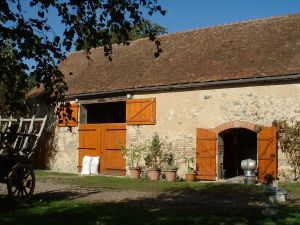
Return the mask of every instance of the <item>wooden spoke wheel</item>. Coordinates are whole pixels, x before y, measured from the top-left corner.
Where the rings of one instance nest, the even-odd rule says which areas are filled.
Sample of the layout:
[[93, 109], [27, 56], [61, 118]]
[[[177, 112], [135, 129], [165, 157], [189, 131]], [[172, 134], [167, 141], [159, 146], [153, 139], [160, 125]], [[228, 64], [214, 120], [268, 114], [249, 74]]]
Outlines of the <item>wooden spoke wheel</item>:
[[7, 187], [8, 195], [14, 200], [18, 202], [24, 202], [28, 200], [32, 197], [34, 191], [35, 185], [35, 177], [34, 170], [29, 166], [25, 164], [17, 164], [17, 165], [13, 167], [12, 171], [9, 173], [7, 181]]

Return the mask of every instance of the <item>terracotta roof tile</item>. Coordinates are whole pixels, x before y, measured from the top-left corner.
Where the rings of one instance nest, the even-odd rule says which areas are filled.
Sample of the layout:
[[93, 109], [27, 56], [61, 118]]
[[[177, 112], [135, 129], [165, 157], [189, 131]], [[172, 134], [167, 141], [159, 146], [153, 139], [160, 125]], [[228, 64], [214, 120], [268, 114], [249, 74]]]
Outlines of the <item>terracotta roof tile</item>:
[[[154, 43], [145, 38], [133, 42], [128, 46], [114, 46], [113, 62], [104, 57], [102, 49], [92, 49], [92, 63], [87, 59], [83, 51], [73, 53], [59, 66], [66, 76], [69, 87], [68, 94], [89, 93], [107, 91], [113, 91], [130, 88], [189, 83], [234, 79], [250, 78], [294, 74], [300, 73], [300, 13], [291, 15], [231, 24], [165, 35], [160, 37], [163, 53], [158, 59], [154, 57], [155, 48]], [[74, 75], [69, 75], [70, 71]]]

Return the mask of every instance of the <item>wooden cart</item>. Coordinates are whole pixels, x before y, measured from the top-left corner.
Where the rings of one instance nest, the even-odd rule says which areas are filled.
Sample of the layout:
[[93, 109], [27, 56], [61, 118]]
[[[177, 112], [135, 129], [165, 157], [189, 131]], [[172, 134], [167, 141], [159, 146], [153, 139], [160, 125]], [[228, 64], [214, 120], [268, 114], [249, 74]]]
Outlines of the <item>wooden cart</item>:
[[7, 186], [8, 195], [14, 200], [18, 202], [23, 202], [29, 200], [33, 194], [35, 186], [35, 176], [33, 168], [32, 157], [33, 154], [43, 130], [46, 122], [47, 116], [43, 118], [37, 118], [33, 117], [29, 119], [20, 118], [19, 120], [10, 118], [8, 119], [4, 119], [0, 117], [0, 183], [6, 184]]

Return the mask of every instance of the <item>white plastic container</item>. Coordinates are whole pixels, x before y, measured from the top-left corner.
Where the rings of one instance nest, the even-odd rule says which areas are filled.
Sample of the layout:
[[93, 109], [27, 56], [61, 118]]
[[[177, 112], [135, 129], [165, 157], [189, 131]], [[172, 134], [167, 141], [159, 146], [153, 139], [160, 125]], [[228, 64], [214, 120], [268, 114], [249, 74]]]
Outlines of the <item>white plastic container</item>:
[[100, 173], [98, 171], [99, 165], [99, 161], [100, 157], [99, 156], [97, 157], [92, 157], [91, 164], [91, 173], [92, 175], [96, 175]]
[[83, 159], [82, 165], [82, 169], [81, 174], [84, 175], [90, 175], [91, 171], [91, 169], [92, 157], [88, 156], [84, 156]]

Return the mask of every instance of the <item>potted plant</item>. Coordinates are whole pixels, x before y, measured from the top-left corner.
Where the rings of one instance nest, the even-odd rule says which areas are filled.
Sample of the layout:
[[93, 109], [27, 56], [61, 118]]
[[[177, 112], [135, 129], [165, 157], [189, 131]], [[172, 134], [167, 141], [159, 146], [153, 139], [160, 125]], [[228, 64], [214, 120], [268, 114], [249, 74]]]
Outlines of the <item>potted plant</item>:
[[171, 182], [175, 181], [178, 168], [177, 167], [175, 163], [174, 157], [172, 153], [170, 152], [166, 153], [164, 153], [162, 159], [162, 164], [163, 172], [165, 173], [166, 179], [167, 181]]
[[267, 173], [264, 177], [264, 180], [267, 185], [271, 185], [275, 179], [273, 175], [271, 173]]
[[275, 179], [273, 175], [274, 174], [268, 173], [264, 176], [263, 184], [264, 182], [265, 186], [265, 191], [268, 192], [275, 194], [274, 193], [273, 183]]
[[150, 179], [151, 180], [155, 180], [155, 181], [159, 180], [160, 174], [160, 168], [162, 153], [162, 144], [159, 137], [157, 133], [153, 136], [144, 159], [145, 160], [145, 164], [148, 169], [147, 172], [148, 172], [148, 176]]
[[194, 166], [193, 168], [194, 161], [194, 157], [190, 157], [185, 159], [185, 163], [187, 166], [186, 181], [191, 182], [193, 182], [195, 179]]
[[121, 148], [121, 153], [126, 160], [126, 162], [129, 168], [131, 177], [135, 179], [139, 179], [140, 178], [141, 170], [142, 166], [141, 168], [140, 162], [144, 153], [146, 150], [147, 149], [146, 144], [145, 144], [139, 143], [141, 144], [131, 144], [128, 148], [124, 147]]

